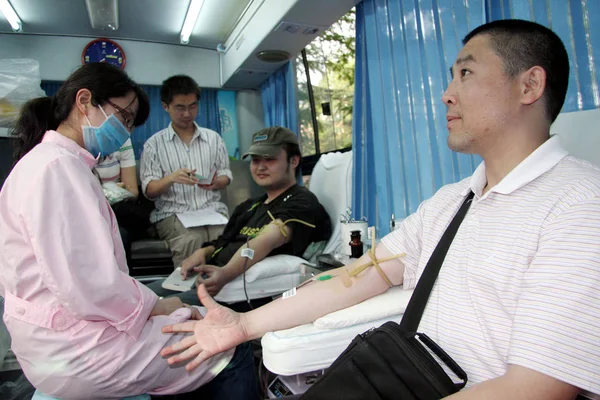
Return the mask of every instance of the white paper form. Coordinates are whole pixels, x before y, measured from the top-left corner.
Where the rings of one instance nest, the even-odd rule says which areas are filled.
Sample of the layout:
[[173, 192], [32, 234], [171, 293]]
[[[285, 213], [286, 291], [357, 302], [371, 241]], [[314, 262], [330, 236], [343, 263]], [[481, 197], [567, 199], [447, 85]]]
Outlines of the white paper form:
[[217, 212], [213, 210], [209, 209], [203, 209], [201, 210], [191, 211], [183, 213], [177, 213], [177, 217], [186, 228], [194, 227], [198, 226], [215, 225], [222, 225], [227, 224], [228, 218]]

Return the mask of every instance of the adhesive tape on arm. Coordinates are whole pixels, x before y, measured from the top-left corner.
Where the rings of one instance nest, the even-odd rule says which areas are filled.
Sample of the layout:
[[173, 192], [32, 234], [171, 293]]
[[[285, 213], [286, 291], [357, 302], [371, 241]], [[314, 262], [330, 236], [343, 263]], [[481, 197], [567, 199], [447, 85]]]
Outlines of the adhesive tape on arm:
[[254, 250], [253, 250], [249, 248], [245, 248], [241, 250], [241, 256], [249, 259], [252, 260], [254, 255]]

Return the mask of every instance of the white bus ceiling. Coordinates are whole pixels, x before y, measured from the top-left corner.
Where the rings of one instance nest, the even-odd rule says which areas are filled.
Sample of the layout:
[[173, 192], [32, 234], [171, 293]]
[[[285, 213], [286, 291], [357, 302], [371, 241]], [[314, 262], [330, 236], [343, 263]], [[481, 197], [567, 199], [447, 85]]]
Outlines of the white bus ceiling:
[[[191, 0], [116, 0], [118, 12], [118, 30], [92, 28], [85, 0], [9, 0], [22, 22], [21, 32], [14, 32], [5, 17], [0, 17], [0, 58], [32, 58], [40, 60], [42, 80], [62, 80], [80, 64], [80, 54], [86, 43], [95, 38], [115, 39], [127, 55], [127, 70], [139, 83], [156, 84], [172, 73], [187, 73], [193, 68], [202, 72], [195, 74], [200, 86], [239, 89], [254, 89], [286, 62], [264, 62], [255, 57], [260, 51], [279, 50], [289, 53], [292, 57], [354, 6], [357, 0], [205, 0], [188, 43], [180, 44], [180, 34]], [[111, 2], [115, 0], [89, 0], [93, 3]]]

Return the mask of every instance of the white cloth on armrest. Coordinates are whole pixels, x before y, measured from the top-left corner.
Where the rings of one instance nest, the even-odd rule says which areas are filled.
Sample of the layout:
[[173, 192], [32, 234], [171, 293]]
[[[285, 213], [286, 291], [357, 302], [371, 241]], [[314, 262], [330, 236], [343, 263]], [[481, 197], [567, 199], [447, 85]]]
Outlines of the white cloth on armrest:
[[314, 326], [320, 329], [334, 329], [347, 327], [368, 322], [387, 318], [396, 315], [403, 314], [412, 294], [413, 290], [404, 290], [402, 286], [396, 286], [377, 296], [373, 297], [353, 306], [328, 314], [318, 319], [314, 322]]
[[291, 329], [267, 333], [262, 337], [263, 359], [264, 364], [268, 370], [276, 374], [289, 376], [328, 368], [331, 364], [346, 348], [356, 336], [372, 328], [380, 326], [388, 321], [400, 322], [401, 315], [391, 316], [391, 317], [338, 329], [320, 329], [311, 324], [302, 325]]
[[[250, 300], [263, 298], [278, 295], [300, 284], [302, 280], [302, 276], [299, 270], [295, 273], [279, 275], [257, 280], [253, 282], [246, 281], [246, 290]], [[223, 287], [221, 291], [214, 297], [217, 301], [225, 303], [234, 303], [246, 300], [243, 283], [243, 274]]]
[[275, 276], [295, 273], [300, 271], [300, 264], [301, 264], [307, 261], [303, 259], [292, 255], [278, 254], [280, 255], [269, 256], [258, 262], [246, 271], [246, 283]]

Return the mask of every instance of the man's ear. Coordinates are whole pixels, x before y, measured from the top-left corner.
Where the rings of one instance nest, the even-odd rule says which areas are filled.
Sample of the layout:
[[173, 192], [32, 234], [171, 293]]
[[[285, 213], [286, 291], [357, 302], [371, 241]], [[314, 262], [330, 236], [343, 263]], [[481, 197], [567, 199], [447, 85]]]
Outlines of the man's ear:
[[75, 104], [79, 111], [84, 115], [88, 115], [88, 108], [92, 106], [92, 95], [90, 90], [83, 88], [77, 92], [75, 100]]
[[161, 103], [161, 104], [164, 110], [168, 112], [168, 105], [166, 103], [162, 102]]
[[296, 155], [292, 157], [290, 161], [290, 165], [294, 168], [297, 169], [299, 165], [300, 161], [300, 157], [297, 155]]
[[545, 70], [539, 66], [534, 66], [521, 74], [520, 88], [521, 90], [521, 101], [523, 104], [530, 105], [536, 102], [543, 96], [546, 84], [547, 75]]

